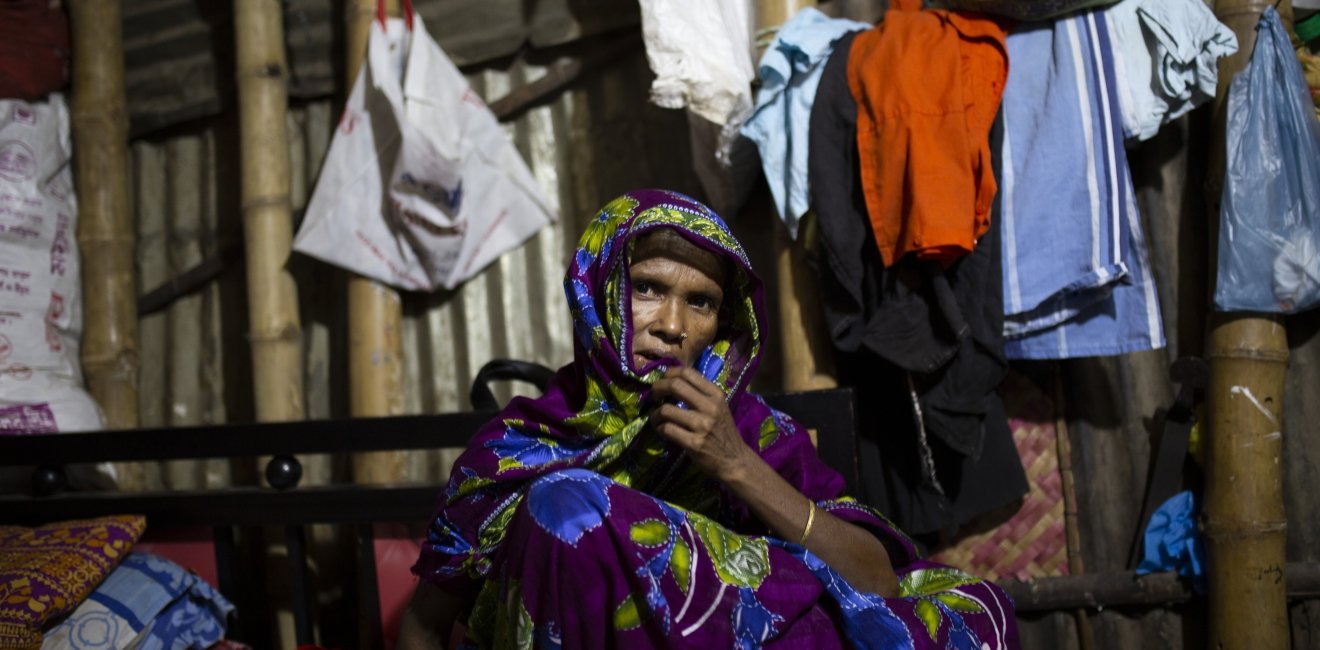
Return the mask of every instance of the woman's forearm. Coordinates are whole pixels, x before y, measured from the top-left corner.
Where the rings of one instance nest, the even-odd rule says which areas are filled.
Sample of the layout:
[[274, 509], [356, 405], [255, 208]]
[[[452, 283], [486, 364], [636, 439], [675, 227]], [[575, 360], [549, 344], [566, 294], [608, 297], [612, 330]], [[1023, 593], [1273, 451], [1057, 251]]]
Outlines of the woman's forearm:
[[[817, 508], [804, 546], [825, 562], [856, 588], [888, 597], [898, 596], [898, 582], [884, 545], [868, 531]], [[799, 542], [811, 515], [810, 500], [780, 476], [758, 456], [749, 453], [723, 480], [727, 487], [748, 505], [752, 512], [779, 537], [791, 542]]]
[[426, 582], [419, 582], [412, 598], [402, 617], [396, 648], [400, 650], [442, 650], [447, 648], [453, 625], [463, 607], [461, 600]]

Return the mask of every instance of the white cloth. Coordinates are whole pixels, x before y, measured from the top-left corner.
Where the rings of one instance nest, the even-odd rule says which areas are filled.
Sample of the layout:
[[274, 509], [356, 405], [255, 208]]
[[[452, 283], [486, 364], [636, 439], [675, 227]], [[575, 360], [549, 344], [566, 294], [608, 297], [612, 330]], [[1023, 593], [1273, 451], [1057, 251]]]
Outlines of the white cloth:
[[1116, 71], [1124, 134], [1129, 139], [1146, 140], [1154, 136], [1162, 124], [1177, 118], [1214, 97], [1217, 83], [1217, 59], [1237, 52], [1237, 40], [1232, 30], [1220, 23], [1202, 0], [1124, 0], [1104, 10], [1112, 48], [1119, 62]]
[[685, 108], [720, 127], [739, 121], [752, 107], [751, 82], [754, 76], [750, 41], [751, 15], [748, 0], [640, 0], [642, 29], [649, 64], [656, 77], [651, 89], [651, 102], [666, 108]]

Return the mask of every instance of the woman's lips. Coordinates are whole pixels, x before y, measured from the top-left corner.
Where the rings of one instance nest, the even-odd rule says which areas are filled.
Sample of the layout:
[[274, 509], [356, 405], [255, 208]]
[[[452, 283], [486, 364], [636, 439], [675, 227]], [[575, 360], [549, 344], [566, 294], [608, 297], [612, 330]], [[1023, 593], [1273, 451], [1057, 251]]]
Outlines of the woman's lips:
[[642, 350], [640, 351], [634, 351], [633, 357], [635, 366], [639, 371], [651, 362], [666, 358], [674, 358], [673, 355], [661, 351], [649, 350]]

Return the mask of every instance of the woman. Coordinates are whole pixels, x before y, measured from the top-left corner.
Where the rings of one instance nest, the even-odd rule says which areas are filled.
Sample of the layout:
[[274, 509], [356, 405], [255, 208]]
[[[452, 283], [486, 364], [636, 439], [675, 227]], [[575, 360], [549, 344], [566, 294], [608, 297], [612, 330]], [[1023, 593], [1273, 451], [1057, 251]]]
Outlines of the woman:
[[919, 561], [911, 542], [875, 512], [841, 495], [842, 478], [818, 459], [804, 429], [745, 390], [759, 358], [765, 318], [761, 285], [724, 223], [708, 207], [677, 193], [650, 190], [629, 193], [606, 205], [585, 231], [565, 281], [577, 338], [574, 362], [559, 370], [543, 398], [515, 400], [476, 436], [456, 464], [414, 571], [423, 579], [401, 629], [401, 647], [427, 647], [444, 638], [461, 603], [472, 603], [467, 642], [479, 647], [813, 647], [1013, 647], [1018, 641], [1010, 602], [997, 587], [955, 570]]

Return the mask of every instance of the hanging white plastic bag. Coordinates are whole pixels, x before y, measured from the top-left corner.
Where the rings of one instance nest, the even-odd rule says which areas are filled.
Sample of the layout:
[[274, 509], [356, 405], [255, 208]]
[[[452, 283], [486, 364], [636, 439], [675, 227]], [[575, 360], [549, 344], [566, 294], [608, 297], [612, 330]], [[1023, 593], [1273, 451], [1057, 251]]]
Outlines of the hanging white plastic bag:
[[1218, 310], [1293, 313], [1320, 305], [1320, 256], [1316, 254], [1320, 233], [1320, 123], [1312, 110], [1309, 92], [1287, 34], [1273, 7], [1266, 7], [1259, 24], [1255, 48], [1249, 65], [1233, 79], [1228, 98], [1226, 132], [1227, 160], [1221, 214], [1215, 306]]
[[414, 290], [452, 289], [553, 221], [552, 211], [526, 165], [492, 113], [426, 31], [421, 18], [405, 3], [408, 19], [381, 19], [373, 24], [366, 60], [355, 82], [294, 244], [295, 250], [399, 288]]

